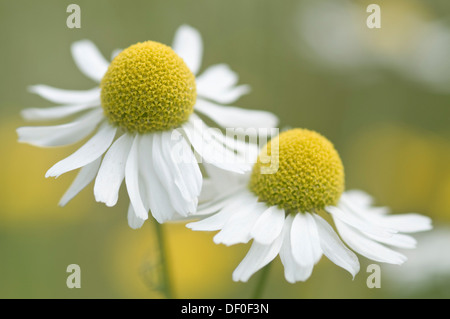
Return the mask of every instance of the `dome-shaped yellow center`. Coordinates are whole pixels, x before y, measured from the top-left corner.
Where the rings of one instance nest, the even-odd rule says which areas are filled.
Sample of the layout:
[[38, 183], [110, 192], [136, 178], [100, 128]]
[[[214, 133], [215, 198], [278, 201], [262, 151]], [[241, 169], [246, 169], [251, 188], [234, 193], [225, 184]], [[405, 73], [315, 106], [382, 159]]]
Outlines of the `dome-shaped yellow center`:
[[111, 63], [101, 82], [101, 101], [104, 112], [111, 124], [121, 127], [130, 132], [137, 132], [142, 133], [165, 130], [177, 127], [188, 119], [193, 110], [196, 99], [196, 92], [195, 77], [182, 59], [169, 47], [158, 42], [148, 41], [133, 45], [121, 52]]
[[[256, 194], [260, 200], [271, 206], [275, 206], [291, 211], [309, 212], [313, 210], [319, 210], [329, 205], [336, 205], [344, 189], [344, 169], [340, 158], [332, 143], [318, 133], [304, 129], [294, 129], [282, 133], [273, 139], [262, 149], [251, 175], [249, 186], [250, 190]], [[279, 168], [271, 173], [266, 169], [270, 166]]]

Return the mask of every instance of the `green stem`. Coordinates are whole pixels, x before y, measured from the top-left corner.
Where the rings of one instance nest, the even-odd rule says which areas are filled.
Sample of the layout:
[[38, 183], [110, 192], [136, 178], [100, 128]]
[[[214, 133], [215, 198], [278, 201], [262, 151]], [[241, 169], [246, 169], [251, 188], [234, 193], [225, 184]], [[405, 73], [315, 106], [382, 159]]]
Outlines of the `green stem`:
[[263, 293], [268, 277], [270, 270], [271, 264], [273, 263], [270, 263], [263, 268], [253, 294], [253, 299], [260, 299]]
[[159, 256], [161, 264], [162, 290], [168, 299], [173, 298], [173, 294], [172, 289], [171, 282], [169, 274], [168, 264], [166, 252], [165, 238], [164, 234], [163, 225], [155, 221], [154, 223], [156, 232], [157, 242], [159, 250]]

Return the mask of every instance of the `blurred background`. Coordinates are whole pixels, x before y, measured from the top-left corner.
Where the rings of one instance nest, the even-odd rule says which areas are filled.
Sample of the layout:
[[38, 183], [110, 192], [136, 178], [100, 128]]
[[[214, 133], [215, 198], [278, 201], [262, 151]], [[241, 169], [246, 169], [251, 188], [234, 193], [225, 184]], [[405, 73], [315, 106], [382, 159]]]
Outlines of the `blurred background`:
[[[56, 205], [75, 175], [74, 171], [56, 179], [44, 179], [45, 172], [57, 161], [71, 154], [80, 145], [51, 149], [41, 149], [17, 143], [16, 128], [27, 124], [20, 118], [20, 110], [29, 107], [46, 107], [52, 104], [26, 91], [29, 85], [44, 84], [67, 89], [90, 89], [96, 84], [78, 71], [70, 55], [70, 46], [73, 41], [87, 38], [93, 41], [107, 58], [115, 48], [124, 48], [139, 41], [154, 40], [171, 45], [175, 30], [182, 24], [189, 24], [201, 32], [205, 44], [202, 70], [213, 64], [226, 62], [240, 75], [240, 84], [251, 84], [252, 92], [238, 101], [237, 106], [271, 111], [279, 115], [281, 127], [301, 127], [319, 131], [334, 143], [344, 162], [347, 189], [360, 188], [373, 195], [377, 204], [390, 206], [394, 212], [417, 212], [432, 217], [435, 230], [415, 236], [419, 240], [418, 249], [404, 253], [411, 258], [401, 267], [381, 265], [381, 289], [369, 289], [366, 284], [369, 261], [361, 257], [361, 271], [353, 281], [348, 273], [323, 257], [306, 283], [289, 284], [285, 281], [280, 260], [275, 259], [263, 298], [450, 298], [450, 158], [450, 2], [446, 0], [282, 0], [183, 0], [109, 1], [0, 0], [0, 137], [1, 141], [0, 176], [0, 298], [160, 298], [158, 278], [154, 276], [159, 261], [153, 222], [147, 222], [141, 230], [129, 229], [126, 218], [128, 201], [123, 191], [116, 207], [108, 208], [94, 201], [91, 184], [64, 208]], [[213, 234], [192, 232], [180, 224], [164, 225], [168, 240], [168, 254], [176, 298], [249, 298], [261, 273], [256, 274], [246, 283], [234, 283], [230, 275], [251, 246], [247, 245], [228, 247], [212, 244]], [[81, 29], [70, 29], [66, 27], [67, 7], [71, 2], [81, 6]], [[381, 6], [381, 29], [370, 29], [366, 27], [367, 7], [371, 2]], [[78, 264], [81, 268], [81, 289], [68, 289], [66, 284], [68, 264]]]

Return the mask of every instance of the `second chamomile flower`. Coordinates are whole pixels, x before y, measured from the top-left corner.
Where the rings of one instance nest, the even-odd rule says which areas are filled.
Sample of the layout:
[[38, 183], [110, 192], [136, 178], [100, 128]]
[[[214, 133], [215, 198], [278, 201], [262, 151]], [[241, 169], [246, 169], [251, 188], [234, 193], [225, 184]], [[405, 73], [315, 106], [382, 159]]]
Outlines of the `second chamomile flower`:
[[[229, 245], [254, 241], [248, 253], [233, 273], [233, 281], [245, 281], [279, 255], [284, 266], [285, 279], [289, 282], [306, 281], [311, 275], [315, 264], [325, 255], [335, 264], [345, 269], [354, 276], [360, 271], [359, 260], [352, 250], [374, 261], [401, 265], [407, 258], [390, 247], [415, 248], [416, 242], [414, 238], [405, 234], [431, 229], [431, 220], [427, 217], [416, 214], [393, 215], [388, 213], [388, 209], [383, 207], [373, 207], [371, 197], [362, 191], [344, 191], [344, 170], [340, 157], [331, 142], [321, 135], [313, 131], [302, 129], [294, 129], [282, 133], [273, 139], [263, 147], [251, 173], [233, 180], [230, 175], [228, 186], [223, 177], [216, 183], [212, 182], [217, 175], [212, 167], [209, 168], [212, 185], [217, 184], [216, 190], [223, 191], [224, 195], [199, 206], [198, 214], [212, 214], [202, 220], [190, 223], [186, 227], [199, 231], [219, 231], [214, 238], [215, 243]], [[325, 219], [331, 215], [340, 237]], [[230, 193], [226, 188], [234, 190]], [[343, 241], [352, 249], [347, 248]]]
[[[199, 32], [188, 26], [181, 26], [176, 33], [172, 48], [161, 43], [152, 41], [135, 44], [120, 52], [115, 52], [110, 64], [90, 41], [84, 40], [73, 44], [72, 53], [77, 66], [88, 77], [99, 83], [99, 87], [84, 91], [69, 91], [42, 85], [31, 86], [31, 91], [60, 106], [43, 109], [26, 109], [22, 113], [27, 120], [57, 120], [79, 115], [76, 119], [63, 125], [32, 127], [22, 127], [18, 129], [19, 141], [42, 147], [52, 147], [73, 144], [95, 133], [81, 148], [49, 169], [45, 177], [57, 177], [67, 172], [80, 168], [78, 175], [60, 201], [60, 205], [64, 205], [95, 179], [94, 192], [96, 200], [113, 207], [118, 199], [119, 189], [124, 179], [130, 200], [128, 220], [131, 227], [138, 229], [148, 217], [148, 211], [159, 222], [185, 217], [195, 212], [202, 185], [202, 174], [192, 147], [204, 161], [222, 169], [242, 173], [251, 168], [240, 158], [243, 154], [235, 153], [223, 135], [216, 133], [212, 137], [204, 123], [195, 113], [199, 112], [224, 127], [275, 127], [278, 119], [269, 112], [245, 110], [236, 107], [220, 105], [234, 102], [249, 90], [248, 85], [237, 85], [238, 77], [227, 65], [219, 64], [210, 67], [197, 77], [202, 57], [202, 42]], [[214, 154], [226, 154], [228, 162], [223, 161]], [[180, 148], [185, 158], [179, 158]], [[206, 136], [208, 144], [203, 143]]]

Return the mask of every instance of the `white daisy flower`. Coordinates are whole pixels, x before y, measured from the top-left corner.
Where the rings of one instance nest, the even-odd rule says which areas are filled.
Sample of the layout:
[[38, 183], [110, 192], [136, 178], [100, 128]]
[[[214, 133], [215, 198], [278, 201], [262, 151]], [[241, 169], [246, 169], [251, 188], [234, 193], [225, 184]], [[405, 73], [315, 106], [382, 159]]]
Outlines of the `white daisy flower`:
[[[198, 231], [219, 231], [214, 237], [214, 243], [229, 245], [248, 242], [253, 239], [252, 245], [248, 253], [233, 273], [233, 280], [246, 282], [252, 275], [279, 255], [284, 267], [285, 277], [288, 282], [306, 281], [311, 275], [314, 266], [324, 255], [337, 265], [347, 270], [354, 277], [360, 269], [358, 258], [343, 242], [356, 252], [374, 261], [401, 265], [406, 260], [405, 256], [389, 247], [414, 248], [416, 244], [414, 237], [404, 234], [432, 229], [430, 218], [416, 214], [391, 215], [387, 208], [373, 207], [371, 197], [360, 190], [344, 191], [344, 170], [341, 160], [332, 143], [318, 133], [303, 129], [293, 129], [282, 133], [273, 139], [263, 147], [251, 173], [238, 177], [238, 183], [229, 177], [227, 183], [225, 178], [220, 178], [219, 191], [225, 192], [226, 187], [235, 191], [200, 205], [197, 214], [212, 214], [201, 220], [187, 224], [188, 228]], [[340, 237], [325, 219], [329, 217], [333, 220]], [[210, 166], [209, 171], [214, 172]]]
[[[252, 168], [242, 160], [243, 154], [235, 151], [223, 134], [209, 132], [207, 127], [195, 113], [199, 112], [224, 127], [275, 127], [278, 119], [269, 112], [248, 110], [222, 105], [234, 102], [249, 91], [248, 85], [237, 85], [238, 77], [225, 63], [211, 66], [197, 77], [202, 57], [202, 40], [198, 31], [184, 24], [177, 30], [172, 48], [161, 43], [150, 41], [135, 44], [120, 52], [114, 51], [111, 63], [106, 60], [92, 42], [85, 40], [73, 43], [72, 48], [73, 59], [83, 74], [99, 83], [98, 87], [83, 91], [64, 90], [44, 85], [31, 86], [31, 91], [60, 106], [43, 109], [30, 108], [21, 113], [26, 120], [59, 120], [74, 115], [79, 116], [65, 124], [53, 126], [22, 127], [17, 130], [20, 142], [42, 147], [52, 147], [66, 145], [78, 142], [94, 133], [92, 137], [73, 154], [57, 163], [47, 171], [46, 177], [57, 177], [67, 172], [81, 168], [76, 178], [59, 203], [62, 207], [95, 179], [94, 191], [95, 199], [113, 207], [118, 201], [119, 189], [124, 179], [130, 200], [128, 220], [131, 227], [138, 229], [148, 217], [149, 210], [158, 222], [184, 217], [196, 211], [198, 196], [202, 187], [202, 175], [193, 148], [201, 160], [226, 170], [241, 173]], [[221, 161], [217, 153], [228, 156], [226, 161]], [[207, 137], [208, 145], [202, 142]]]

